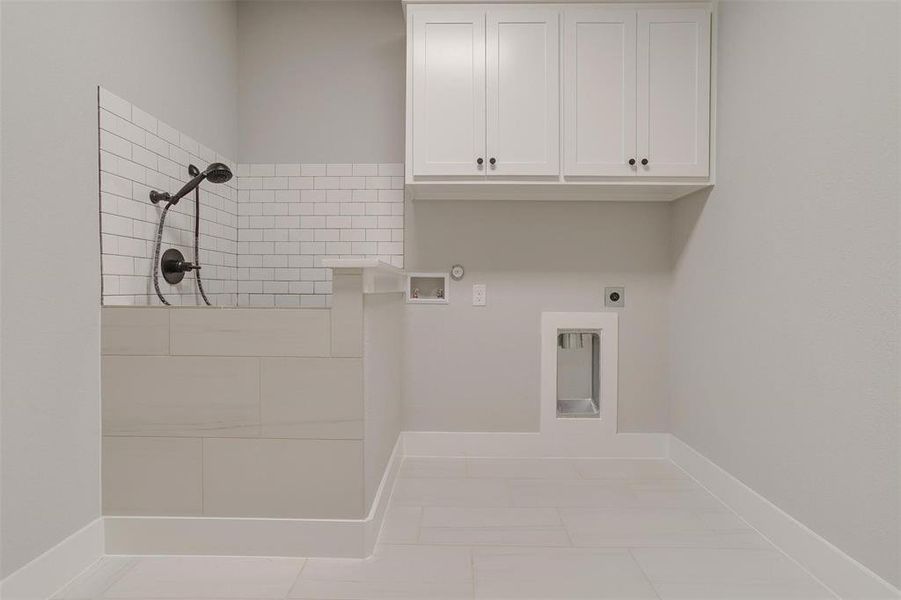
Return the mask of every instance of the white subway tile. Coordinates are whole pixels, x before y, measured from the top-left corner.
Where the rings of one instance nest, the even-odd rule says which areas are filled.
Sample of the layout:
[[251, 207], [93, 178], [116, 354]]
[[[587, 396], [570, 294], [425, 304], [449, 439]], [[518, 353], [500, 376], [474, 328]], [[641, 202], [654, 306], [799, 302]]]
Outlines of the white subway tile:
[[263, 188], [269, 190], [284, 190], [288, 189], [288, 177], [264, 177], [262, 180]]
[[294, 177], [299, 177], [301, 174], [301, 168], [300, 164], [276, 164], [275, 167], [275, 176]]
[[102, 87], [99, 87], [99, 100], [100, 106], [121, 117], [128, 119], [132, 119], [132, 105], [128, 102]]
[[376, 254], [378, 250], [378, 242], [366, 242], [356, 242], [352, 243], [352, 254], [357, 255], [367, 255]]
[[301, 164], [301, 176], [318, 177], [327, 175], [327, 169], [325, 164]]
[[336, 229], [315, 229], [314, 232], [314, 240], [317, 242], [321, 242], [340, 241], [340, 231]]
[[133, 123], [148, 131], [153, 134], [157, 133], [158, 122], [156, 118], [137, 107], [133, 106], [131, 119]]
[[386, 190], [382, 189], [377, 192], [379, 202], [397, 202], [402, 203], [404, 200], [404, 194], [402, 190]]
[[340, 205], [336, 203], [315, 203], [314, 206], [314, 215], [339, 215], [340, 211]]
[[391, 230], [385, 229], [365, 229], [366, 237], [366, 241], [376, 242], [383, 241], [391, 241]]
[[326, 247], [324, 242], [301, 242], [300, 245], [300, 253], [303, 254], [310, 255], [325, 254]]
[[403, 163], [383, 163], [379, 164], [378, 175], [381, 176], [388, 176], [403, 177], [404, 173], [404, 167]]
[[391, 189], [391, 178], [379, 176], [380, 177], [366, 177], [366, 189]]
[[340, 177], [332, 177], [325, 176], [321, 177], [314, 177], [314, 189], [339, 189], [340, 181]]
[[180, 135], [178, 131], [162, 121], [158, 121], [157, 128], [157, 135], [166, 141], [177, 146], [180, 142]]
[[273, 203], [275, 200], [275, 191], [271, 190], [254, 189], [249, 191], [249, 200], [252, 202]]
[[292, 176], [288, 178], [288, 185], [289, 189], [306, 190], [313, 189], [314, 179], [313, 177]]
[[116, 135], [108, 131], [102, 130], [100, 133], [100, 148], [103, 150], [121, 157], [128, 158], [132, 158], [132, 143], [127, 140]]
[[342, 189], [364, 189], [366, 182], [366, 177], [341, 177], [340, 180], [339, 187]]
[[190, 154], [196, 156], [199, 154], [199, 145], [197, 141], [191, 137], [183, 133], [180, 133], [179, 142], [179, 146]]
[[340, 203], [340, 215], [362, 215], [366, 214], [366, 207], [370, 205], [361, 203]]
[[300, 190], [287, 190], [282, 189], [275, 191], [274, 201], [281, 202], [285, 203], [290, 202], [300, 202]]
[[[341, 229], [340, 234], [339, 241], [348, 241], [352, 242], [365, 241], [366, 237], [366, 230], [358, 229]], [[372, 230], [375, 231], [382, 231], [380, 230]]]
[[386, 216], [391, 216], [391, 204], [378, 202], [380, 203], [373, 203], [365, 204], [365, 215]]
[[329, 228], [341, 229], [342, 228], [350, 228], [352, 225], [352, 220], [350, 216], [328, 216], [326, 220], [326, 226]]
[[378, 176], [378, 164], [353, 164], [353, 176]]
[[334, 176], [338, 177], [343, 176], [351, 176], [353, 173], [353, 164], [328, 164], [326, 167], [326, 176]]
[[387, 228], [392, 229], [403, 228], [403, 221], [402, 217], [392, 216], [378, 216], [378, 228]]
[[325, 190], [301, 190], [301, 202], [327, 202], [327, 194]]
[[348, 255], [352, 253], [351, 246], [352, 243], [348, 242], [343, 242], [338, 241], [334, 242], [326, 242], [326, 254], [333, 255]]
[[275, 176], [275, 164], [251, 164], [249, 167], [250, 172], [250, 176], [255, 177], [271, 177]]

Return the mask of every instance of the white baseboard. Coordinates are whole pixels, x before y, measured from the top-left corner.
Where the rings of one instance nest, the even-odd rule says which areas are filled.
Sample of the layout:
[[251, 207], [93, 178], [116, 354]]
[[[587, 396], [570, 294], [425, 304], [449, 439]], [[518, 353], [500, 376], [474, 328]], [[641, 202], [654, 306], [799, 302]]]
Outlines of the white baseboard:
[[0, 581], [0, 597], [4, 600], [46, 600], [101, 558], [104, 554], [104, 524], [102, 518], [98, 518], [68, 537], [52, 548]]
[[122, 517], [105, 517], [106, 540], [106, 553], [110, 555], [199, 555], [244, 556], [333, 557], [362, 558], [370, 555], [377, 539], [403, 455], [403, 438], [399, 436], [367, 517], [362, 519], [306, 519], [126, 516]]
[[670, 444], [670, 459], [716, 496], [775, 545], [795, 560], [842, 599], [879, 600], [901, 598], [900, 591], [785, 512], [700, 453], [673, 435]]
[[446, 432], [408, 431], [403, 433], [406, 456], [448, 456], [499, 457], [587, 457], [610, 458], [664, 458], [668, 456], [669, 433], [619, 433], [611, 436], [595, 435], [551, 435], [538, 433], [484, 432]]

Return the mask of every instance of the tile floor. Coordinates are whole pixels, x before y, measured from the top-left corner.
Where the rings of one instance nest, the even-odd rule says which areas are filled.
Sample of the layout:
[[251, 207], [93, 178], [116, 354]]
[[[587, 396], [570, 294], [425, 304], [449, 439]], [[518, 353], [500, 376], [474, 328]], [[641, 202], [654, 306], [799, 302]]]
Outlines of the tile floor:
[[60, 600], [114, 599], [153, 600], [446, 598], [523, 598], [711, 600], [746, 599], [775, 600], [836, 598], [668, 461], [651, 460], [483, 459], [407, 458], [403, 464], [374, 555], [368, 559], [169, 557], [108, 557], [56, 596]]

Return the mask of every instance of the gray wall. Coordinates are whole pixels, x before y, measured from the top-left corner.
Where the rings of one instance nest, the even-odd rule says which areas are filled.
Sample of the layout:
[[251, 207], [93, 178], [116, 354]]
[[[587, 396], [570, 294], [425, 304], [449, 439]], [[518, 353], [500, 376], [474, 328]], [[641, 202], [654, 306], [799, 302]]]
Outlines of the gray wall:
[[2, 463], [0, 577], [10, 573], [100, 515], [100, 286], [98, 214], [97, 84], [131, 100], [209, 146], [236, 155], [236, 9], [233, 3], [4, 2], [2, 14], [2, 211], [2, 323], [0, 345], [2, 356]]
[[238, 89], [240, 162], [249, 163], [357, 163], [402, 162], [404, 154], [404, 104], [405, 26], [400, 2], [278, 2], [250, 1], [239, 3], [239, 85]]
[[[657, 203], [527, 202], [419, 202], [408, 203], [406, 223], [406, 270], [446, 272], [457, 262], [466, 267], [465, 280], [450, 285], [448, 306], [408, 305], [406, 324], [405, 429], [451, 431], [538, 431], [539, 422], [539, 364], [540, 314], [544, 311], [604, 311], [604, 286], [626, 286], [626, 307], [620, 310], [619, 427], [622, 432], [668, 432], [667, 387], [667, 303], [671, 269], [669, 249], [670, 205]], [[487, 283], [487, 307], [471, 306], [471, 284]]]
[[699, 197], [678, 202], [675, 215], [675, 265], [672, 323], [672, 427], [675, 434], [818, 533], [896, 585], [899, 581], [899, 525], [898, 352], [899, 236], [898, 3], [795, 3], [725, 2], [720, 5], [718, 109], [718, 183], [706, 203]]

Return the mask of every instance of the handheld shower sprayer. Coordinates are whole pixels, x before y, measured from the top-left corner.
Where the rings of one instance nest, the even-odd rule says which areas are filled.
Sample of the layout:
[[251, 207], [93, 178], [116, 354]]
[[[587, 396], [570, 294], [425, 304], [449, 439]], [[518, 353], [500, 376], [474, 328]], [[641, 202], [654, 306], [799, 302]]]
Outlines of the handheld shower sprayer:
[[150, 201], [155, 204], [164, 201], [172, 205], [177, 204], [180, 199], [192, 191], [205, 179], [209, 180], [211, 183], [220, 184], [229, 181], [233, 176], [231, 171], [224, 163], [212, 163], [202, 172], [192, 165], [188, 172], [195, 177], [189, 181], [173, 196], [166, 192], [150, 191]]
[[[206, 179], [212, 183], [219, 184], [229, 181], [233, 176], [232, 172], [224, 163], [211, 163], [202, 173], [193, 163], [187, 171], [192, 178], [174, 196], [166, 192], [150, 191], [150, 199], [153, 204], [165, 202], [160, 218], [157, 234], [153, 262], [153, 282], [156, 293], [162, 303], [166, 305], [170, 304], [163, 295], [159, 286], [159, 271], [162, 267], [165, 280], [171, 284], [178, 284], [183, 278], [185, 272], [193, 270], [196, 276], [198, 290], [205, 304], [212, 305], [204, 291], [200, 275], [199, 252], [200, 214], [200, 202], [198, 185]], [[167, 211], [191, 191], [195, 191], [194, 232], [194, 263], [187, 262], [179, 250], [171, 248], [165, 252], [161, 261], [160, 256], [163, 228]]]

